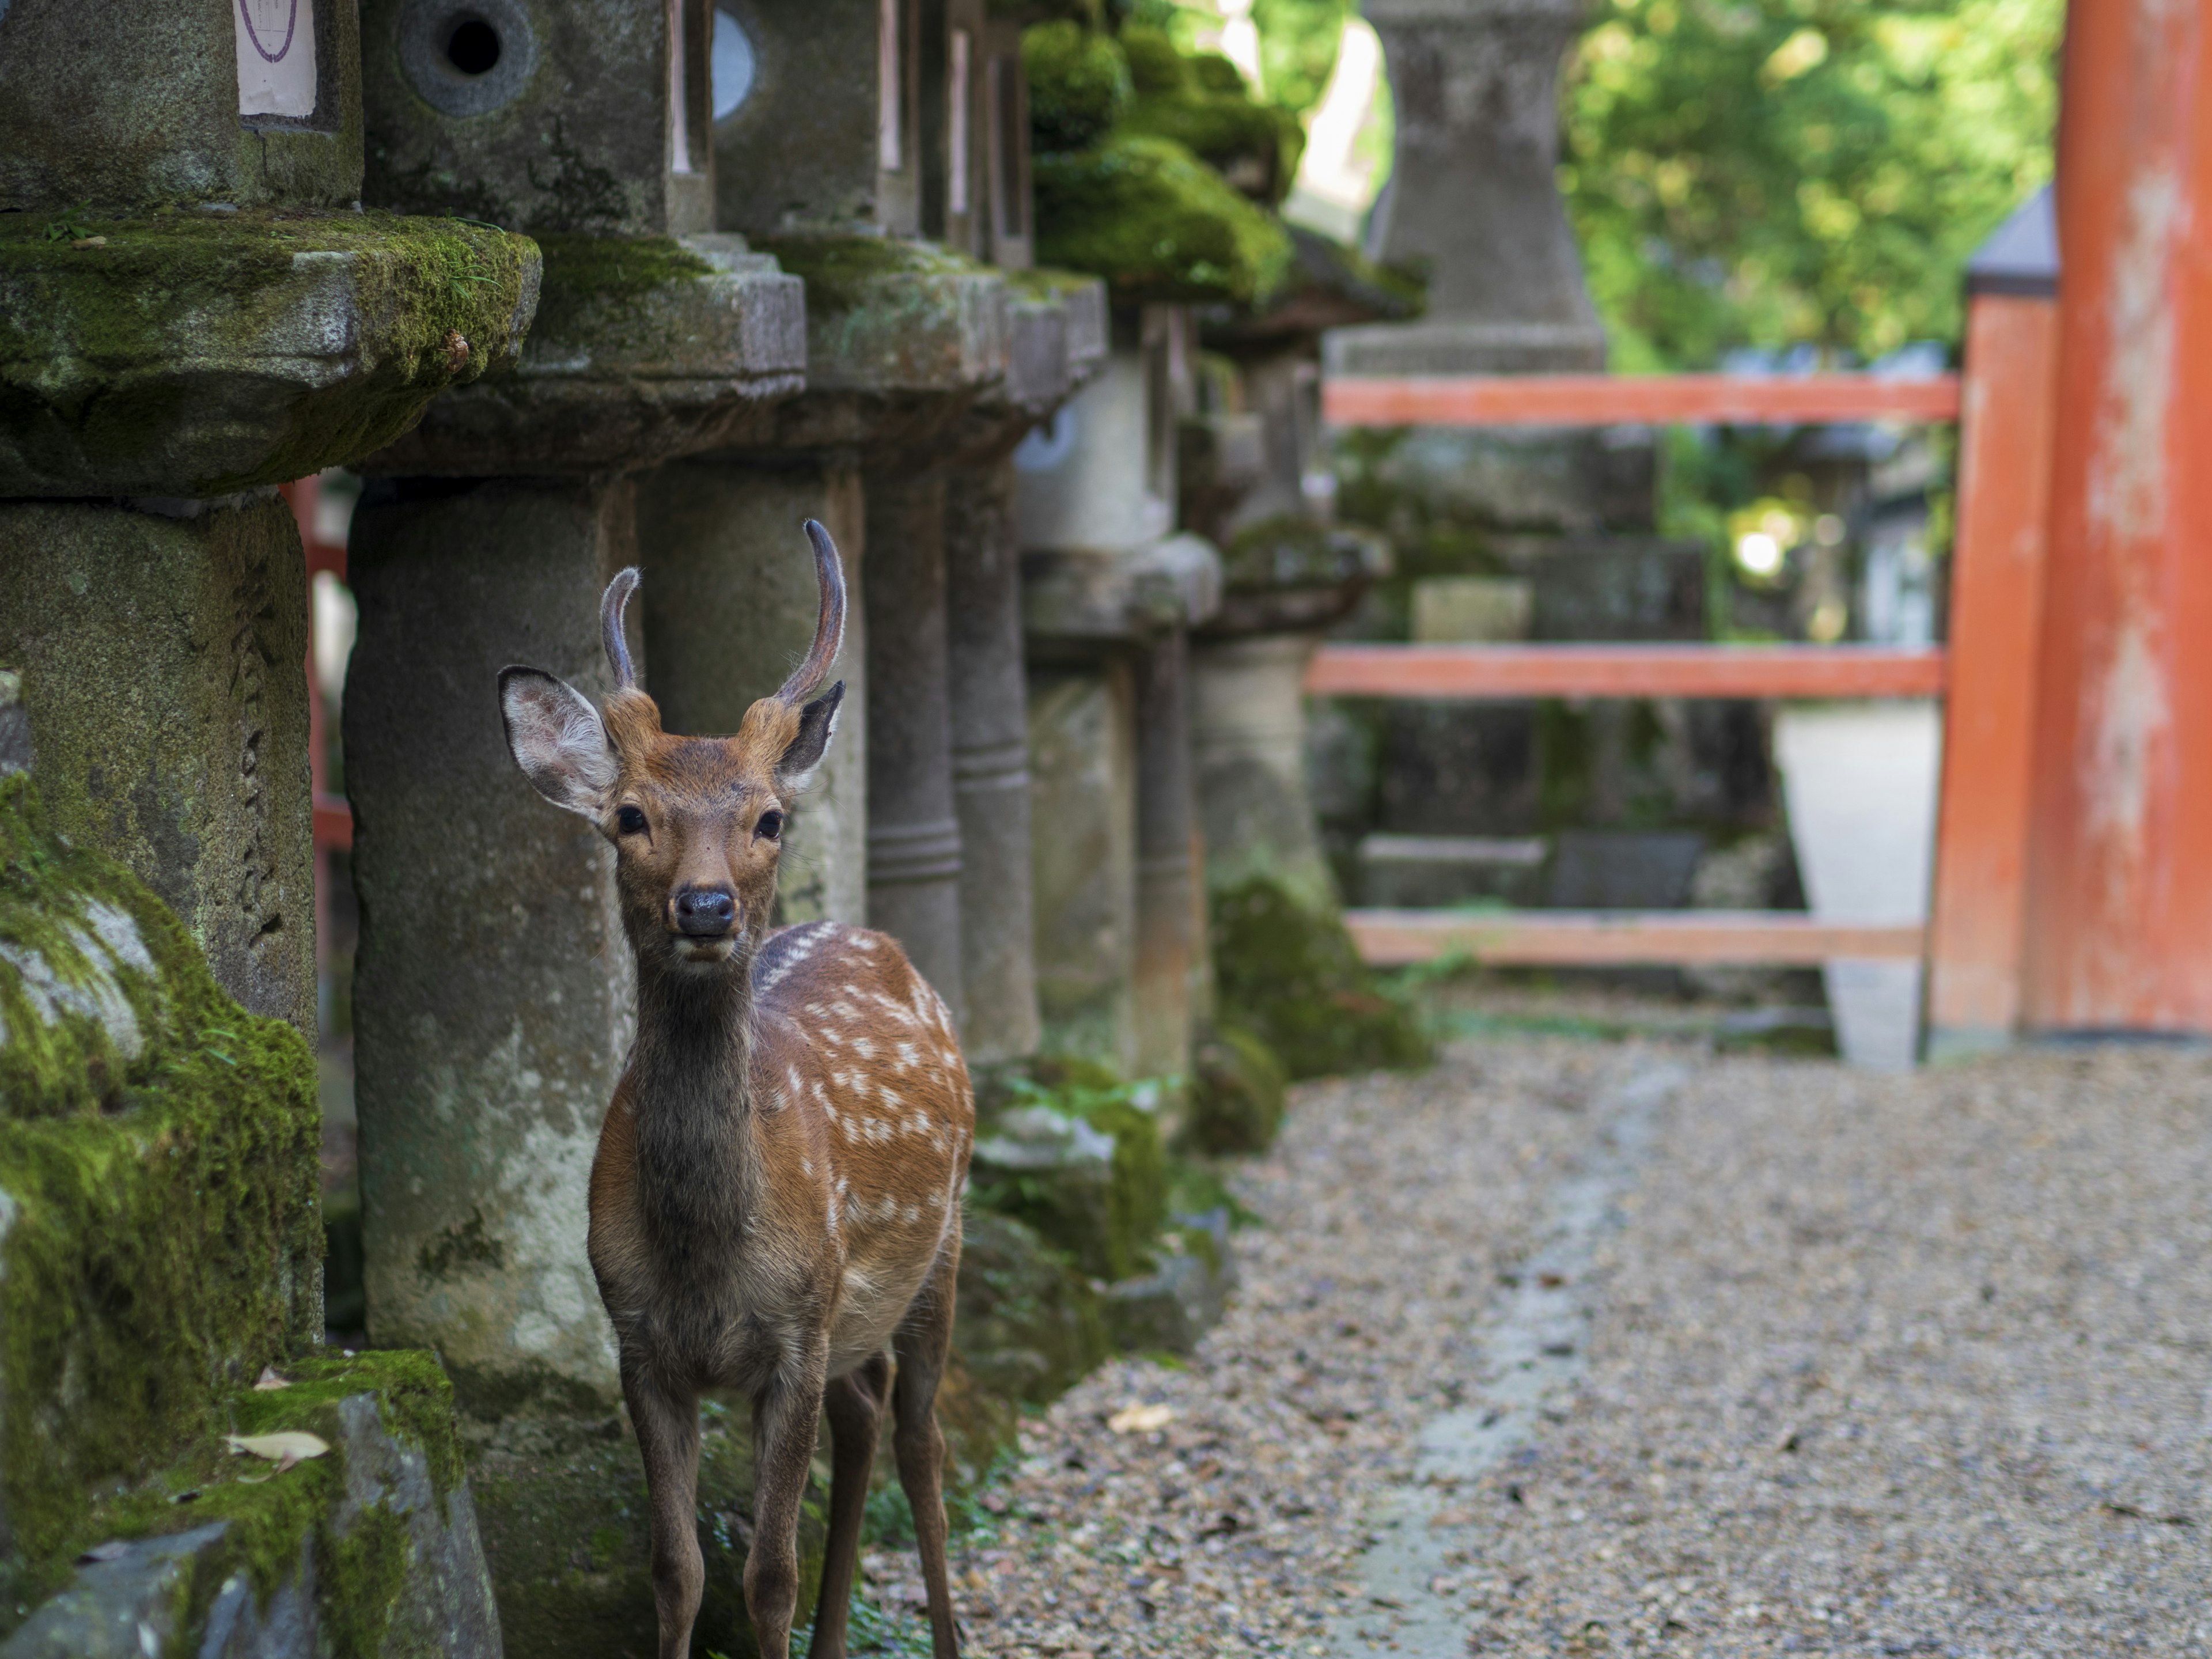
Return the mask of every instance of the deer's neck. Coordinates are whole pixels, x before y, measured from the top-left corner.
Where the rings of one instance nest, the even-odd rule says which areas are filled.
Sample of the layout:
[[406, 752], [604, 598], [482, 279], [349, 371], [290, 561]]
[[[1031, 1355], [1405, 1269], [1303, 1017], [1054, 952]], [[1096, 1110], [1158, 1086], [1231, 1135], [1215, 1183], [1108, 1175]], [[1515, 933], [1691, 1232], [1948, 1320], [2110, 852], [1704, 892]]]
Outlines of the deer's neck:
[[663, 1249], [687, 1255], [693, 1248], [735, 1245], [754, 1202], [758, 1174], [750, 1078], [753, 995], [749, 971], [696, 978], [648, 970], [640, 964], [639, 1020], [635, 1056], [638, 1186], [648, 1232]]

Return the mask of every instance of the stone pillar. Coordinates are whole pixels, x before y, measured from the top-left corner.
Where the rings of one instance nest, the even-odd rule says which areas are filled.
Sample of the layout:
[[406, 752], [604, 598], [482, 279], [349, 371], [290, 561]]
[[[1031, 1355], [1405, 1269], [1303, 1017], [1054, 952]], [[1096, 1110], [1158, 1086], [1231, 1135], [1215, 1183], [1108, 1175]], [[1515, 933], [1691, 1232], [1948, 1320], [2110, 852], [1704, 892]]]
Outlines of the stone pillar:
[[962, 843], [953, 790], [944, 548], [945, 483], [941, 472], [871, 478], [867, 501], [868, 544], [874, 550], [864, 579], [869, 656], [868, 902], [870, 924], [894, 935], [959, 1020], [964, 1018], [961, 925]]
[[584, 820], [546, 808], [507, 756], [494, 686], [503, 665], [543, 666], [595, 698], [609, 688], [594, 601], [606, 578], [633, 558], [629, 487], [483, 481], [447, 489], [373, 483], [354, 518], [348, 570], [361, 617], [344, 703], [348, 787], [357, 814], [353, 869], [362, 914], [355, 981], [356, 1083], [370, 1335], [379, 1345], [437, 1345], [465, 1401], [505, 1408], [605, 1398], [614, 1385], [614, 1354], [584, 1251], [586, 1182], [600, 1121], [623, 1062], [633, 1018], [629, 961], [613, 890], [611, 850]]
[[824, 919], [860, 923], [867, 921], [867, 632], [862, 562], [866, 541], [860, 475], [850, 459], [745, 468], [697, 459], [673, 463], [656, 472], [638, 494], [638, 538], [647, 577], [639, 599], [650, 683], [667, 730], [690, 734], [732, 733], [754, 701], [774, 693], [810, 644], [818, 616], [819, 593], [800, 526], [809, 516], [823, 523], [839, 548], [848, 592], [844, 647], [834, 673], [848, 685], [836, 740], [811, 791], [790, 805], [780, 864], [777, 925]]
[[960, 881], [963, 982], [968, 1007], [963, 1043], [972, 1066], [1034, 1054], [1041, 1036], [1034, 955], [1034, 921], [1030, 867], [1030, 827], [1026, 689], [1023, 663], [1018, 550], [1013, 532], [1013, 471], [1009, 459], [990, 467], [959, 470], [949, 480], [945, 530], [953, 784], [963, 848]]
[[308, 768], [305, 560], [289, 507], [268, 490], [228, 502], [175, 502], [165, 513], [80, 502], [0, 503], [0, 660], [21, 672], [46, 801], [58, 829], [118, 858], [168, 903], [204, 951], [219, 983], [249, 1010], [314, 1032], [314, 912]]
[[1196, 841], [1192, 787], [1188, 637], [1179, 622], [1150, 641], [1138, 656], [1137, 937], [1134, 1002], [1137, 1071], [1145, 1075], [1181, 1074], [1188, 1069], [1194, 1021], [1194, 978], [1199, 960], [1194, 860]]
[[[0, 662], [21, 668], [52, 808], [69, 834], [116, 854], [171, 903], [231, 995], [313, 1035], [314, 951], [303, 553], [275, 484], [357, 458], [414, 423], [434, 392], [512, 362], [536, 293], [535, 250], [489, 227], [363, 218], [351, 212], [362, 167], [358, 58], [349, 7], [318, 7], [282, 40], [247, 52], [256, 13], [207, 4], [86, 23], [80, 7], [26, 0], [0, 19]], [[461, 264], [477, 279], [457, 292], [446, 271]]]
[[1382, 210], [1382, 257], [1395, 262], [1424, 261], [1431, 271], [1427, 317], [1419, 323], [1346, 331], [1360, 341], [1360, 373], [1433, 374], [1602, 368], [1606, 347], [1554, 179], [1558, 154], [1557, 76], [1561, 56], [1585, 21], [1580, 0], [1375, 0], [1363, 10], [1382, 42], [1395, 111], [1395, 160]]
[[1205, 837], [1206, 885], [1223, 890], [1253, 876], [1270, 876], [1316, 910], [1332, 909], [1336, 902], [1334, 880], [1319, 841], [1306, 775], [1304, 673], [1316, 641], [1311, 635], [1279, 634], [1202, 642], [1193, 647], [1192, 738], [1199, 812]]

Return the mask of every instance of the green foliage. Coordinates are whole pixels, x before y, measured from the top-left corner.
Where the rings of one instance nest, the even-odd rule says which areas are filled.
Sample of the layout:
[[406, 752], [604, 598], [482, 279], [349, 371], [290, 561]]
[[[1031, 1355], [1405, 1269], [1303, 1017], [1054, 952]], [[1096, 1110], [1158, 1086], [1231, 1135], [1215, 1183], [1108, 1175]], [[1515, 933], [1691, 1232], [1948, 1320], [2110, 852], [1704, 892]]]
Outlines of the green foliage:
[[1223, 1018], [1248, 1026], [1274, 1051], [1292, 1079], [1428, 1063], [1431, 1044], [1408, 1008], [1389, 994], [1360, 960], [1340, 921], [1334, 914], [1307, 908], [1271, 878], [1256, 877], [1214, 895], [1210, 903], [1212, 944]]
[[1162, 138], [1115, 135], [1095, 149], [1076, 153], [1038, 155], [1033, 164], [1039, 262], [1103, 276], [1115, 302], [1261, 302], [1280, 285], [1291, 266], [1291, 246], [1280, 224], [1181, 146]]
[[1111, 37], [1064, 19], [1032, 27], [1022, 36], [1023, 67], [1028, 82], [1033, 147], [1038, 154], [1086, 149], [1102, 140], [1123, 114], [1132, 94], [1132, 65], [1121, 46]]
[[2012, 209], [2050, 177], [2062, 0], [1611, 0], [1610, 14], [1582, 38], [1562, 94], [1566, 145], [1560, 179], [1579, 235], [1592, 294], [1613, 332], [1615, 368], [1629, 370], [1708, 366], [1730, 347], [1812, 344], [1871, 359], [1915, 338], [1958, 339], [1963, 262]]

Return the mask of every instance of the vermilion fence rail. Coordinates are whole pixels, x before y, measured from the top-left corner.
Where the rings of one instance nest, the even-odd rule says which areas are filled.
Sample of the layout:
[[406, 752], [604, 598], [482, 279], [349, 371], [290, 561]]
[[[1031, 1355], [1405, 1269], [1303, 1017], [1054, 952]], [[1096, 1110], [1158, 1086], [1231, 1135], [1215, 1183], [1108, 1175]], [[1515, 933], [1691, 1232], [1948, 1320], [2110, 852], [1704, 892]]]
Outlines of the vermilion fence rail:
[[1930, 696], [1943, 690], [1946, 657], [1941, 649], [1905, 650], [1844, 646], [1401, 645], [1325, 644], [1311, 658], [1304, 684], [1309, 695], [1435, 699], [1657, 696], [1715, 698]]
[[1590, 426], [1630, 423], [1813, 423], [1888, 419], [1925, 422], [1956, 421], [1961, 408], [1961, 385], [1955, 374], [1908, 380], [1867, 374], [1834, 374], [1759, 379], [1717, 374], [1649, 376], [1571, 375], [1331, 378], [1322, 386], [1323, 419], [1337, 426], [1557, 425]]
[[[1937, 696], [1948, 689], [1946, 653], [1846, 646], [1340, 644], [1323, 645], [1310, 660], [1304, 687], [1312, 695], [1429, 699], [1495, 699], [1568, 696], [1759, 698]], [[1850, 374], [1766, 379], [1703, 374], [1669, 376], [1555, 375], [1329, 379], [1322, 389], [1323, 418], [1334, 426], [1597, 426], [1637, 423], [1814, 423], [1881, 420], [1926, 422], [1959, 420], [1966, 394], [1957, 374], [1910, 380]], [[1345, 921], [1364, 959], [1378, 965], [1402, 965], [1456, 955], [1498, 966], [1598, 966], [1742, 963], [1810, 964], [1833, 959], [1917, 959], [1928, 950], [1927, 927], [1840, 923], [1798, 913], [1519, 911], [1484, 913], [1352, 909]]]

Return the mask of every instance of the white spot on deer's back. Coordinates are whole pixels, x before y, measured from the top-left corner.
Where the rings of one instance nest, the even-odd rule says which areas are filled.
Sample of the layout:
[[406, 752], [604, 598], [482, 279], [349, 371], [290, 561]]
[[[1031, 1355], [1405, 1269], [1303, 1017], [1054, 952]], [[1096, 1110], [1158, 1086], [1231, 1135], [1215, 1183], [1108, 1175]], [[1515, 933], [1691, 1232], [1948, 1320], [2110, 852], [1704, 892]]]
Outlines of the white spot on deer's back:
[[874, 1045], [871, 1040], [865, 1036], [859, 1036], [853, 1039], [852, 1045], [856, 1054], [864, 1059], [872, 1058], [874, 1053]]
[[914, 1044], [902, 1042], [896, 1045], [896, 1063], [894, 1069], [902, 1074], [919, 1060], [919, 1050]]

